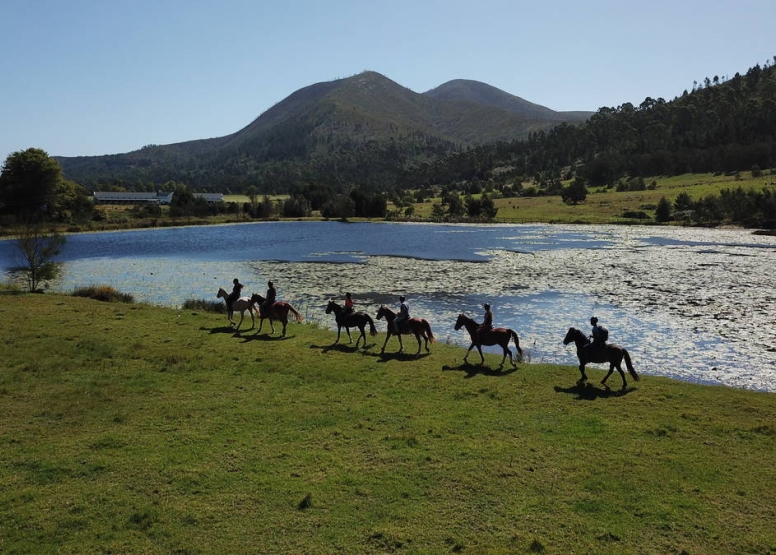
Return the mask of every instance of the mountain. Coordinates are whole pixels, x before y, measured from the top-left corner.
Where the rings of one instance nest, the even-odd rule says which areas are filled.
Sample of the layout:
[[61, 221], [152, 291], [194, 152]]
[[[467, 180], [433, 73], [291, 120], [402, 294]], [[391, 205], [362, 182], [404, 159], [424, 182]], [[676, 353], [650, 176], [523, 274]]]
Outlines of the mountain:
[[151, 145], [130, 153], [87, 157], [58, 157], [66, 177], [90, 188], [117, 184], [130, 188], [175, 181], [200, 189], [236, 191], [258, 182], [277, 191], [287, 190], [301, 182], [323, 182], [342, 190], [352, 186], [389, 187], [395, 184], [401, 173], [419, 164], [470, 146], [523, 138], [563, 122], [576, 123], [593, 113], [557, 112], [529, 102], [482, 83], [462, 80], [452, 81], [424, 94], [416, 93], [376, 72], [369, 71], [348, 78], [314, 84], [296, 91], [269, 109], [245, 127], [228, 136], [166, 145]]
[[471, 80], [458, 79], [447, 82], [423, 94], [426, 96], [439, 100], [455, 102], [463, 102], [493, 107], [541, 121], [550, 121], [565, 122], [583, 121], [590, 117], [594, 112], [573, 111], [569, 112], [557, 112], [543, 106], [533, 103], [484, 83]]

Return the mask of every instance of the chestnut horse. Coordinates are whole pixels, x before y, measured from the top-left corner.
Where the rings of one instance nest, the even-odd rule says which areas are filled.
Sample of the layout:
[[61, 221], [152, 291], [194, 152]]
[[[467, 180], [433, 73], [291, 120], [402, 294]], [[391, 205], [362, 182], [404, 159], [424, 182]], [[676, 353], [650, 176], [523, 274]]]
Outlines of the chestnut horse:
[[[288, 314], [291, 312], [296, 322], [302, 322], [304, 319], [300, 313], [292, 307], [289, 303], [281, 301], [277, 301], [268, 307], [267, 314], [263, 314], [259, 308], [258, 311], [260, 318], [260, 326], [256, 333], [260, 332], [265, 318], [269, 318], [273, 335], [275, 332], [273, 320], [277, 320], [281, 322], [283, 326], [281, 337], [285, 337], [288, 320]], [[266, 300], [264, 297], [256, 293], [251, 296], [250, 301], [261, 306]]]
[[516, 364], [508, 345], [511, 339], [515, 343], [518, 355], [522, 357], [522, 350], [519, 343], [519, 339], [515, 331], [507, 328], [495, 328], [478, 334], [479, 323], [463, 314], [459, 314], [455, 326], [455, 330], [465, 327], [469, 334], [471, 339], [471, 344], [464, 358], [464, 362], [468, 362], [467, 358], [472, 349], [476, 346], [481, 357], [481, 364], [484, 364], [484, 358], [481, 347], [483, 345], [490, 346], [497, 345], [501, 347], [503, 351], [503, 357], [499, 368], [503, 368], [505, 360], [508, 354], [512, 368], [516, 368]]
[[611, 344], [607, 344], [600, 348], [592, 350], [585, 347], [590, 342], [583, 331], [570, 327], [563, 341], [564, 345], [574, 342], [577, 349], [577, 354], [579, 361], [579, 369], [581, 373], [580, 384], [588, 379], [585, 370], [586, 363], [609, 363], [610, 367], [608, 373], [601, 382], [604, 386], [616, 367], [621, 376], [623, 390], [627, 388], [627, 383], [625, 375], [621, 367], [621, 363], [624, 358], [629, 373], [635, 381], [639, 381], [640, 379], [633, 366], [627, 350], [617, 345]]
[[339, 342], [341, 329], [345, 328], [350, 344], [352, 340], [349, 329], [352, 327], [358, 327], [360, 334], [356, 342], [356, 350], [362, 337], [364, 340], [363, 348], [367, 348], [367, 340], [365, 328], [368, 323], [370, 330], [370, 335], [374, 336], [378, 334], [373, 320], [368, 314], [361, 312], [352, 312], [345, 314], [341, 314], [345, 308], [333, 301], [329, 301], [325, 312], [328, 314], [334, 313], [338, 332], [335, 344]]
[[[258, 310], [253, 306], [253, 302], [247, 297], [241, 297], [233, 301], [231, 308], [227, 304], [228, 313], [227, 315], [231, 326], [235, 324], [233, 317], [235, 309], [241, 313], [241, 317], [235, 331], [238, 331], [243, 321], [245, 310], [249, 311], [252, 321], [251, 329], [255, 328], [254, 309], [258, 315]], [[225, 302], [229, 294], [225, 289], [219, 287], [217, 298], [223, 298]]]
[[411, 318], [403, 323], [398, 334], [396, 334], [393, 323], [397, 316], [392, 310], [382, 304], [375, 317], [379, 320], [385, 317], [387, 324], [387, 335], [380, 354], [384, 353], [385, 347], [391, 335], [397, 335], [400, 344], [399, 354], [403, 351], [402, 334], [414, 334], [418, 343], [418, 348], [417, 355], [420, 355], [421, 342], [420, 338], [423, 337], [426, 351], [430, 352], [428, 344], [434, 342], [434, 337], [429, 323], [425, 319], [415, 318]]

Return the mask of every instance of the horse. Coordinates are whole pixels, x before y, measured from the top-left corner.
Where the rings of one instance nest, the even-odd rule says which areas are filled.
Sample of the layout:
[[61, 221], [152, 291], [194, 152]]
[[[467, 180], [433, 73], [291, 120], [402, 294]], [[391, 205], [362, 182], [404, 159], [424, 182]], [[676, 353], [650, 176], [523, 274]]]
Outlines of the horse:
[[349, 329], [352, 327], [358, 327], [360, 334], [356, 342], [356, 350], [362, 337], [364, 340], [363, 348], [367, 348], [367, 340], [365, 328], [368, 323], [370, 330], [370, 335], [374, 336], [378, 334], [373, 320], [368, 314], [361, 312], [353, 312], [346, 314], [341, 313], [345, 309], [335, 302], [330, 300], [325, 311], [328, 314], [334, 313], [338, 332], [335, 344], [339, 342], [341, 329], [345, 328], [350, 344], [352, 340]]
[[424, 339], [426, 352], [431, 352], [428, 346], [429, 342], [433, 343], [435, 339], [432, 332], [430, 325], [425, 319], [415, 318], [411, 318], [404, 322], [401, 327], [398, 334], [396, 334], [393, 324], [397, 316], [392, 310], [382, 304], [375, 317], [379, 320], [385, 317], [387, 324], [387, 335], [383, 346], [380, 353], [383, 354], [389, 338], [393, 335], [397, 335], [400, 345], [399, 353], [403, 352], [402, 334], [414, 334], [418, 343], [418, 350], [416, 354], [419, 356], [421, 347], [421, 336]]
[[600, 384], [606, 386], [606, 382], [616, 368], [621, 376], [623, 390], [627, 388], [627, 383], [625, 375], [621, 367], [621, 363], [624, 358], [628, 372], [635, 381], [639, 381], [640, 377], [636, 372], [631, 362], [629, 354], [626, 349], [614, 344], [606, 344], [601, 348], [597, 348], [593, 350], [585, 348], [588, 343], [588, 339], [583, 331], [570, 327], [563, 341], [564, 345], [574, 342], [576, 346], [581, 376], [579, 383], [583, 383], [587, 380], [587, 376], [585, 372], [585, 365], [588, 363], [610, 363], [609, 371]]
[[[273, 320], [277, 320], [281, 322], [283, 326], [281, 337], [286, 337], [286, 331], [289, 311], [292, 314], [296, 322], [303, 322], [304, 320], [301, 314], [288, 303], [283, 301], [277, 301], [268, 307], [266, 315], [259, 308], [258, 311], [260, 318], [260, 326], [256, 333], [260, 332], [265, 318], [269, 319], [273, 335], [275, 332]], [[266, 300], [264, 297], [256, 293], [251, 296], [250, 301], [261, 306]]]
[[[255, 328], [254, 310], [256, 310], [256, 314], [258, 314], [258, 310], [253, 306], [253, 303], [249, 297], [240, 297], [232, 303], [231, 307], [227, 306], [230, 325], [234, 325], [233, 315], [235, 310], [240, 311], [241, 317], [235, 331], [238, 331], [243, 321], [245, 310], [249, 311], [252, 320], [251, 329]], [[219, 287], [217, 298], [223, 298], [225, 302], [229, 294], [225, 289]]]
[[464, 358], [464, 362], [467, 362], [468, 355], [475, 346], [476, 346], [481, 357], [481, 364], [484, 364], [484, 358], [481, 347], [483, 345], [490, 346], [497, 345], [501, 347], [503, 351], [503, 357], [499, 368], [503, 368], [507, 356], [509, 356], [510, 362], [513, 368], [516, 368], [516, 364], [513, 358], [512, 353], [508, 346], [510, 341], [513, 340], [517, 350], [518, 355], [522, 357], [522, 352], [516, 332], [510, 329], [501, 327], [478, 333], [479, 323], [463, 314], [459, 314], [455, 326], [455, 330], [460, 330], [461, 327], [465, 327], [469, 334], [471, 339], [471, 344]]

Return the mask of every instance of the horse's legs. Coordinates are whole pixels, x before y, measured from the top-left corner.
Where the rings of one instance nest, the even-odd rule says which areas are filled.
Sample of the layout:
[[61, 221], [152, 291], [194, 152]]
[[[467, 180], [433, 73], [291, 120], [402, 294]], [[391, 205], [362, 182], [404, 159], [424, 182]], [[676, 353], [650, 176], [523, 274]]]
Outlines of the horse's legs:
[[581, 375], [579, 382], [583, 382], [587, 380], [587, 376], [585, 372], [585, 365], [584, 363], [580, 363], [579, 368]]
[[349, 327], [345, 327], [347, 335], [349, 339], [349, 344], [352, 344], [352, 338], [349, 329]]
[[235, 331], [238, 331], [243, 321], [244, 317], [244, 312], [241, 311], [241, 315], [239, 323], [238, 323], [236, 328]]
[[[381, 354], [383, 354], [388, 341], [391, 335], [391, 333], [390, 328], [387, 331], [386, 333], [386, 337], [384, 343], [384, 344], [381, 350]], [[391, 323], [389, 326], [390, 327]]]
[[628, 388], [626, 379], [625, 374], [620, 365], [621, 364], [617, 364], [616, 367], [621, 377], [622, 381], [622, 389], [624, 390]]
[[355, 347], [358, 349], [358, 345], [362, 337], [364, 340], [364, 348], [366, 348], [367, 344], [366, 334], [365, 332], [365, 328], [362, 324], [360, 327], [359, 325], [360, 334], [358, 338], [357, 339]]
[[340, 338], [341, 331], [341, 327], [342, 326], [338, 325], [337, 330], [337, 337], [335, 341], [335, 345], [336, 344], [339, 342]]
[[463, 359], [465, 363], [468, 363], [468, 356], [471, 351], [475, 346], [476, 345], [472, 342], [469, 348], [468, 349], [466, 354]]
[[476, 346], [481, 359], [480, 365], [484, 365], [484, 356], [482, 350], [481, 345], [477, 344]]
[[612, 374], [614, 370], [615, 366], [614, 364], [610, 363], [610, 367], [608, 372], [601, 382], [602, 385], [606, 385], [606, 382], [608, 379]]
[[[415, 335], [418, 345], [418, 349], [416, 355], [416, 356], [420, 356], [421, 344], [420, 334], [416, 333], [413, 335]], [[426, 341], [426, 349], [428, 352], [427, 342], [427, 338]]]

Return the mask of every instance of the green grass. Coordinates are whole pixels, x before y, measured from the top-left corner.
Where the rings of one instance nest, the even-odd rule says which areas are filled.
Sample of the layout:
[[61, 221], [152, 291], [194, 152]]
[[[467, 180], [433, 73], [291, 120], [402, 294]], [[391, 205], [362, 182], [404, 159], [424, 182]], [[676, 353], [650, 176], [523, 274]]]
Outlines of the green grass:
[[462, 365], [463, 348], [435, 343], [429, 356], [395, 356], [396, 342], [388, 343], [388, 357], [378, 356], [385, 336], [372, 337], [365, 353], [331, 345], [336, 334], [309, 325], [291, 324], [285, 340], [251, 331], [235, 336], [223, 315], [134, 304], [105, 303], [86, 298], [0, 292], [0, 553], [90, 553], [761, 553], [776, 552], [776, 395], [692, 384], [646, 376], [624, 395], [574, 384], [579, 372], [574, 367], [522, 364], [516, 372], [496, 371], [500, 356], [486, 355], [489, 368]]
[[[681, 192], [686, 192], [694, 201], [709, 195], [717, 195], [724, 189], [761, 190], [766, 187], [773, 187], [776, 177], [769, 175], [753, 178], [749, 172], [741, 172], [739, 177], [722, 175], [702, 174], [688, 174], [679, 176], [646, 178], [646, 184], [656, 182], [656, 189], [641, 191], [625, 191], [619, 192], [614, 189], [590, 188], [586, 200], [576, 205], [565, 205], [560, 196], [540, 197], [523, 197], [498, 199], [493, 202], [498, 209], [497, 220], [507, 222], [588, 223], [654, 223], [654, 208], [662, 196], [673, 202]], [[624, 212], [645, 212], [652, 220], [642, 220], [622, 217]], [[425, 214], [426, 206], [415, 211]], [[427, 209], [430, 216], [430, 205]]]

